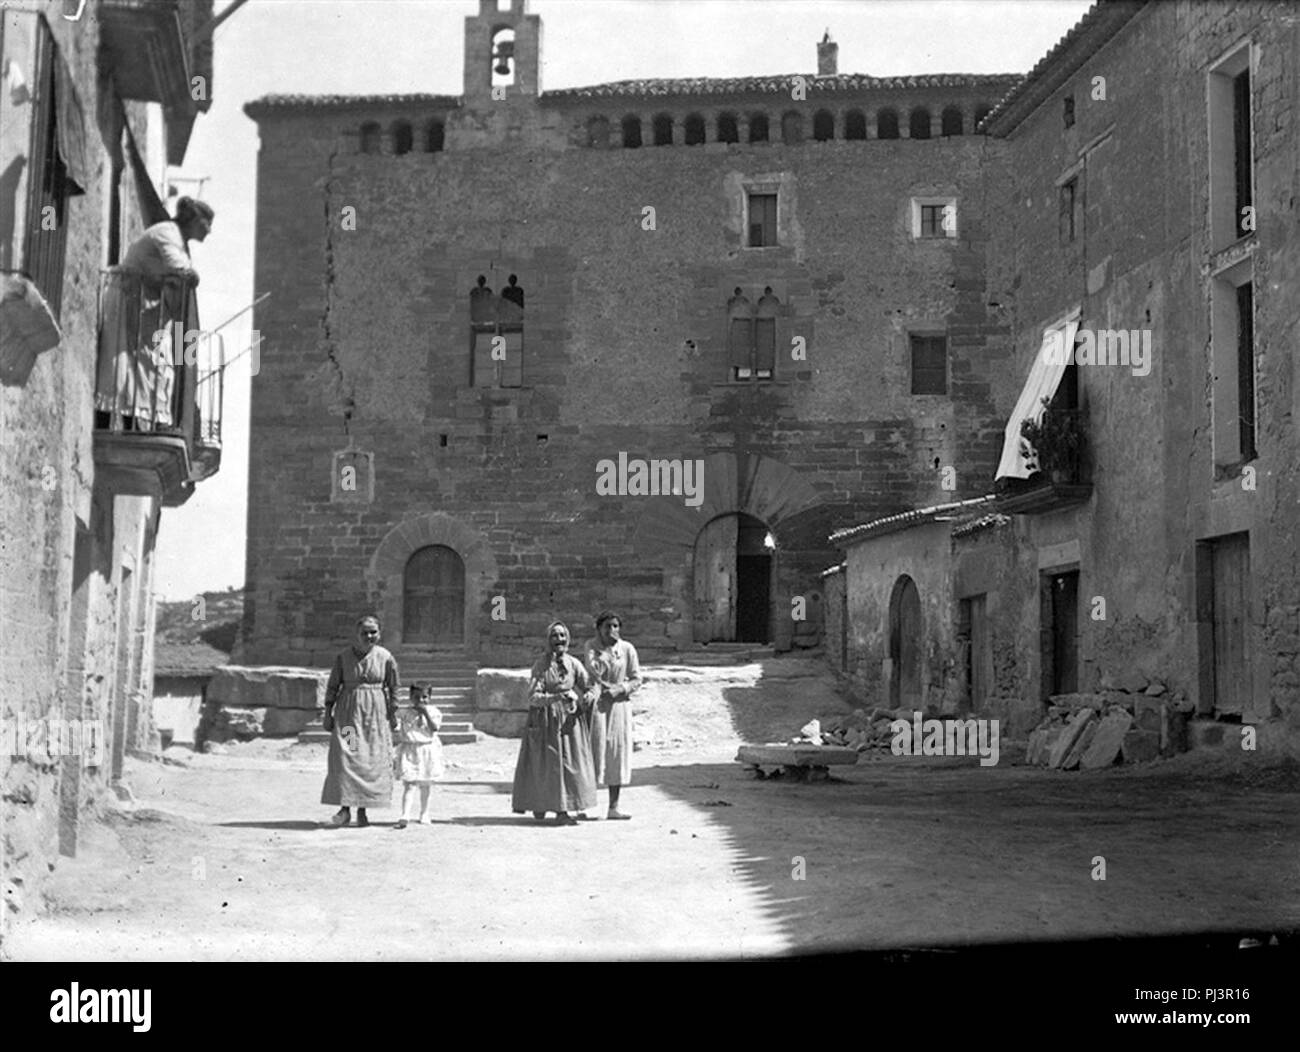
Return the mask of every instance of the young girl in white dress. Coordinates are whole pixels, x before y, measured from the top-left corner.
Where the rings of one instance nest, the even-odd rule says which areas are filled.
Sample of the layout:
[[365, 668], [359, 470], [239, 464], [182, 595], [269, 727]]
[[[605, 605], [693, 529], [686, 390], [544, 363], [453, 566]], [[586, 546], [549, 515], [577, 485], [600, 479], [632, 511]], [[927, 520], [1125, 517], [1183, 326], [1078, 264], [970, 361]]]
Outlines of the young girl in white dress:
[[442, 716], [439, 710], [424, 701], [421, 687], [411, 686], [411, 707], [398, 709], [399, 741], [396, 756], [397, 773], [403, 784], [403, 802], [401, 818], [396, 824], [396, 829], [405, 829], [409, 821], [415, 820], [414, 808], [417, 792], [420, 798], [419, 821], [423, 824], [431, 824], [430, 799], [432, 783], [441, 777], [444, 770], [441, 743], [437, 733], [442, 723]]

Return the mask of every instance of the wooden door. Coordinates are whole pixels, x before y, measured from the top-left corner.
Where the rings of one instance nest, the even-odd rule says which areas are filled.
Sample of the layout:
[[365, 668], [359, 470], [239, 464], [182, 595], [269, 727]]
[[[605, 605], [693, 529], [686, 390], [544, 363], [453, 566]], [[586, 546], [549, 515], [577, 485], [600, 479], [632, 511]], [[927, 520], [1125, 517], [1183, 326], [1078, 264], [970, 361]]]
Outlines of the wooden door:
[[1249, 548], [1247, 535], [1240, 534], [1215, 542], [1212, 547], [1212, 619], [1214, 670], [1214, 709], [1220, 713], [1240, 714], [1248, 710], [1250, 695], [1249, 663], [1247, 659], [1247, 632], [1249, 601]]
[[913, 580], [904, 574], [896, 584], [891, 597], [890, 615], [891, 700], [895, 707], [921, 707], [921, 675], [922, 629], [919, 594]]
[[435, 545], [418, 550], [409, 558], [404, 574], [403, 617], [403, 641], [407, 643], [424, 643], [432, 645], [462, 645], [463, 639], [465, 573], [463, 560], [455, 551], [445, 546]]
[[714, 520], [703, 529], [696, 541], [694, 557], [695, 637], [697, 642], [736, 641], [737, 567], [737, 546], [739, 523], [737, 515], [727, 515]]
[[1049, 581], [1051, 620], [1051, 694], [1066, 694], [1076, 692], [1078, 679], [1078, 571], [1052, 575]]

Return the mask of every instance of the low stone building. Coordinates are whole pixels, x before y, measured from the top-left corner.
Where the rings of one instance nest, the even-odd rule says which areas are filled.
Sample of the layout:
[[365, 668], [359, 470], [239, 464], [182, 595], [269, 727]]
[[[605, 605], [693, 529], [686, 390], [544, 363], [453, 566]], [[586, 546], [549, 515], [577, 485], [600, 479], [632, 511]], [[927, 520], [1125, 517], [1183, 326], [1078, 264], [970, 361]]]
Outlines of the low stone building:
[[208, 686], [218, 668], [229, 663], [229, 654], [203, 643], [174, 643], [155, 641], [152, 702], [153, 723], [163, 749], [173, 744], [193, 745], [198, 741]]
[[107, 354], [109, 381], [98, 383], [101, 309], [111, 306], [131, 337], [150, 334], [148, 308], [115, 293], [106, 277], [144, 227], [166, 218], [166, 164], [181, 162], [196, 116], [211, 104], [211, 0], [188, 3], [88, 0], [77, 21], [65, 16], [67, 4], [37, 1], [0, 10], [0, 195], [0, 574], [0, 634], [22, 642], [21, 651], [0, 668], [0, 725], [3, 729], [4, 922], [34, 896], [59, 853], [75, 854], [81, 817], [118, 781], [128, 752], [150, 750], [156, 741], [152, 713], [155, 542], [162, 508], [183, 503], [220, 461], [220, 397], [211, 383], [200, 383], [199, 362], [174, 362], [170, 386], [131, 390], [117, 358]]
[[1294, 4], [1098, 4], [994, 110], [982, 127], [1007, 147], [990, 159], [993, 225], [989, 245], [989, 288], [1010, 323], [1016, 353], [994, 389], [1007, 426], [996, 482], [982, 504], [934, 506], [834, 533], [830, 541], [848, 547], [847, 568], [825, 578], [846, 615], [843, 644], [829, 653], [859, 688], [910, 704], [999, 716], [1021, 735], [1055, 712], [1123, 710], [1134, 718], [1133, 733], [1162, 734], [1151, 722], [1191, 716], [1193, 739], [1224, 736], [1199, 721], [1255, 725], [1241, 740], [1292, 747], [1300, 730], [1300, 463], [1296, 432], [1295, 345], [1300, 326], [1300, 250], [1297, 185], [1300, 12]]

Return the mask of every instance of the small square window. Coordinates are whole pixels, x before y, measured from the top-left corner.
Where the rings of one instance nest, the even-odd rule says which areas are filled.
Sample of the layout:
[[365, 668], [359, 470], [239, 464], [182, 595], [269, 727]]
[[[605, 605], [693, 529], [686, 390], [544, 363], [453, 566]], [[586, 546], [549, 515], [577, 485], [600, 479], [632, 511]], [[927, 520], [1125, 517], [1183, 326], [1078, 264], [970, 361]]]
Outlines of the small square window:
[[947, 364], [946, 337], [942, 335], [910, 334], [911, 354], [911, 393], [915, 395], [947, 395]]
[[1064, 97], [1063, 104], [1063, 119], [1065, 128], [1073, 127], [1075, 123], [1075, 101], [1073, 95]]
[[913, 198], [912, 203], [912, 235], [914, 239], [932, 239], [955, 238], [957, 233], [957, 213], [956, 200], [952, 198]]
[[768, 247], [777, 245], [777, 195], [768, 193], [748, 193], [748, 247]]

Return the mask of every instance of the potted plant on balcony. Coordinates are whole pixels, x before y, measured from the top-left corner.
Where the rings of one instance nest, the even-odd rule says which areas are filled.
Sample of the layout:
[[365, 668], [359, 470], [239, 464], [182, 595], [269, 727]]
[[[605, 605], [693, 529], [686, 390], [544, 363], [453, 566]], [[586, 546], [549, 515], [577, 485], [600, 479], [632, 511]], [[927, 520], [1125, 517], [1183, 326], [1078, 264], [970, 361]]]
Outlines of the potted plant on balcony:
[[1047, 398], [1042, 398], [1043, 412], [1040, 421], [1025, 419], [1021, 425], [1022, 454], [1029, 465], [1036, 465], [1036, 470], [1046, 475], [1054, 483], [1069, 483], [1077, 480], [1079, 462], [1084, 445], [1084, 432], [1077, 412], [1053, 410]]

